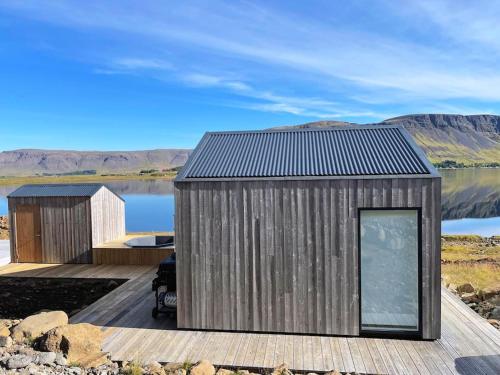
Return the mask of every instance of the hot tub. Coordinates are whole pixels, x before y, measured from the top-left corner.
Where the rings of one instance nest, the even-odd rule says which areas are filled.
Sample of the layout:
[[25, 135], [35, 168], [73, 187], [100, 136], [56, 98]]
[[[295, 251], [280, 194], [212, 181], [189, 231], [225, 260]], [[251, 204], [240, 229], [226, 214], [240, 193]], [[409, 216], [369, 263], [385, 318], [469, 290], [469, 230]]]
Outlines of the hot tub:
[[174, 247], [174, 236], [158, 236], [152, 235], [148, 236], [137, 237], [129, 240], [125, 242], [126, 245], [133, 248], [147, 248], [170, 247]]

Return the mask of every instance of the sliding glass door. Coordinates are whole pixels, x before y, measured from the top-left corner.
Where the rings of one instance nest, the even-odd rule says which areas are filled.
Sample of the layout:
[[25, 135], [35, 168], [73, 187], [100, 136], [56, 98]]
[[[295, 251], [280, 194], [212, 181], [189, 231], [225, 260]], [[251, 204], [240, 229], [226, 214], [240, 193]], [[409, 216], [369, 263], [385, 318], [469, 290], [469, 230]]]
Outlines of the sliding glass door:
[[360, 266], [361, 332], [391, 332], [416, 333], [420, 331], [419, 322], [419, 236], [420, 230], [419, 211], [415, 209], [362, 209], [360, 213]]

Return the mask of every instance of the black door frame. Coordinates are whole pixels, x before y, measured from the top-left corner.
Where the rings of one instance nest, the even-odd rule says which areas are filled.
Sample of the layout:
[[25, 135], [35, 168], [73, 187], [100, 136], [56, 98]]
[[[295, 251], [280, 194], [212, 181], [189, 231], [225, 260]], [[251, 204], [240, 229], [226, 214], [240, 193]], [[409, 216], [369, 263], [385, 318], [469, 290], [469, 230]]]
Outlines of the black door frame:
[[[364, 208], [358, 208], [358, 233], [357, 237], [358, 253], [358, 292], [359, 330], [360, 336], [371, 337], [390, 337], [414, 339], [416, 338], [421, 339], [423, 335], [422, 324], [422, 207], [366, 207]], [[379, 330], [362, 331], [362, 315], [361, 304], [362, 300], [361, 285], [361, 215], [362, 211], [417, 211], [418, 227], [417, 231], [418, 237], [417, 243], [418, 267], [418, 330], [416, 331], [393, 330], [389, 331]]]

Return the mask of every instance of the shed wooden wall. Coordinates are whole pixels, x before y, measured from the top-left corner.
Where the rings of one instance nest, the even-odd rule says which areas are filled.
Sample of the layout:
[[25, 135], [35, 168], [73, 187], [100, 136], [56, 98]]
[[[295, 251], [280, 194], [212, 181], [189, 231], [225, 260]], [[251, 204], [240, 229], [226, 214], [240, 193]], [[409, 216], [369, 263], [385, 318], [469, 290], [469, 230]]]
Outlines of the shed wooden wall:
[[423, 338], [431, 339], [440, 337], [440, 178], [400, 178], [386, 179], [281, 181], [277, 180], [241, 181], [175, 182], [176, 210], [175, 220], [177, 263], [178, 326], [182, 328], [359, 335], [358, 256], [358, 208], [381, 207], [422, 207], [422, 321]]
[[15, 213], [17, 204], [40, 204], [42, 255], [43, 263], [92, 263], [91, 216], [90, 199], [86, 197], [41, 197], [31, 198], [24, 197], [22, 198], [9, 198], [8, 201], [11, 226], [10, 236], [11, 240], [11, 258], [14, 262], [18, 259], [16, 253], [16, 236]]
[[93, 195], [91, 199], [92, 235], [92, 246], [97, 246], [104, 243], [125, 235], [125, 203], [112, 192], [105, 188], [101, 188], [98, 192]]

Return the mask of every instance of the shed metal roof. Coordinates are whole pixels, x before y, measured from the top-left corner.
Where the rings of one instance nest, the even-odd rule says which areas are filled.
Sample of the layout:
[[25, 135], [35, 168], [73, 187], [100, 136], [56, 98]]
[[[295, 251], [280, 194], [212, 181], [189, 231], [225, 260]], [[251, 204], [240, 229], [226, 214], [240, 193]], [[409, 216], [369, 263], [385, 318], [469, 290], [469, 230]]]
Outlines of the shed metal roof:
[[434, 174], [435, 170], [426, 158], [422, 151], [403, 128], [398, 126], [359, 126], [306, 130], [296, 129], [236, 132], [228, 132], [206, 133], [186, 164], [177, 177], [177, 181], [216, 179], [273, 178], [301, 177], [308, 178], [324, 178], [330, 176], [368, 176], [411, 175], [422, 176]]
[[103, 184], [85, 184], [28, 184], [20, 187], [7, 196], [11, 198], [24, 197], [90, 197], [97, 193], [100, 189], [104, 187], [109, 190], [119, 198], [123, 200], [121, 197]]

